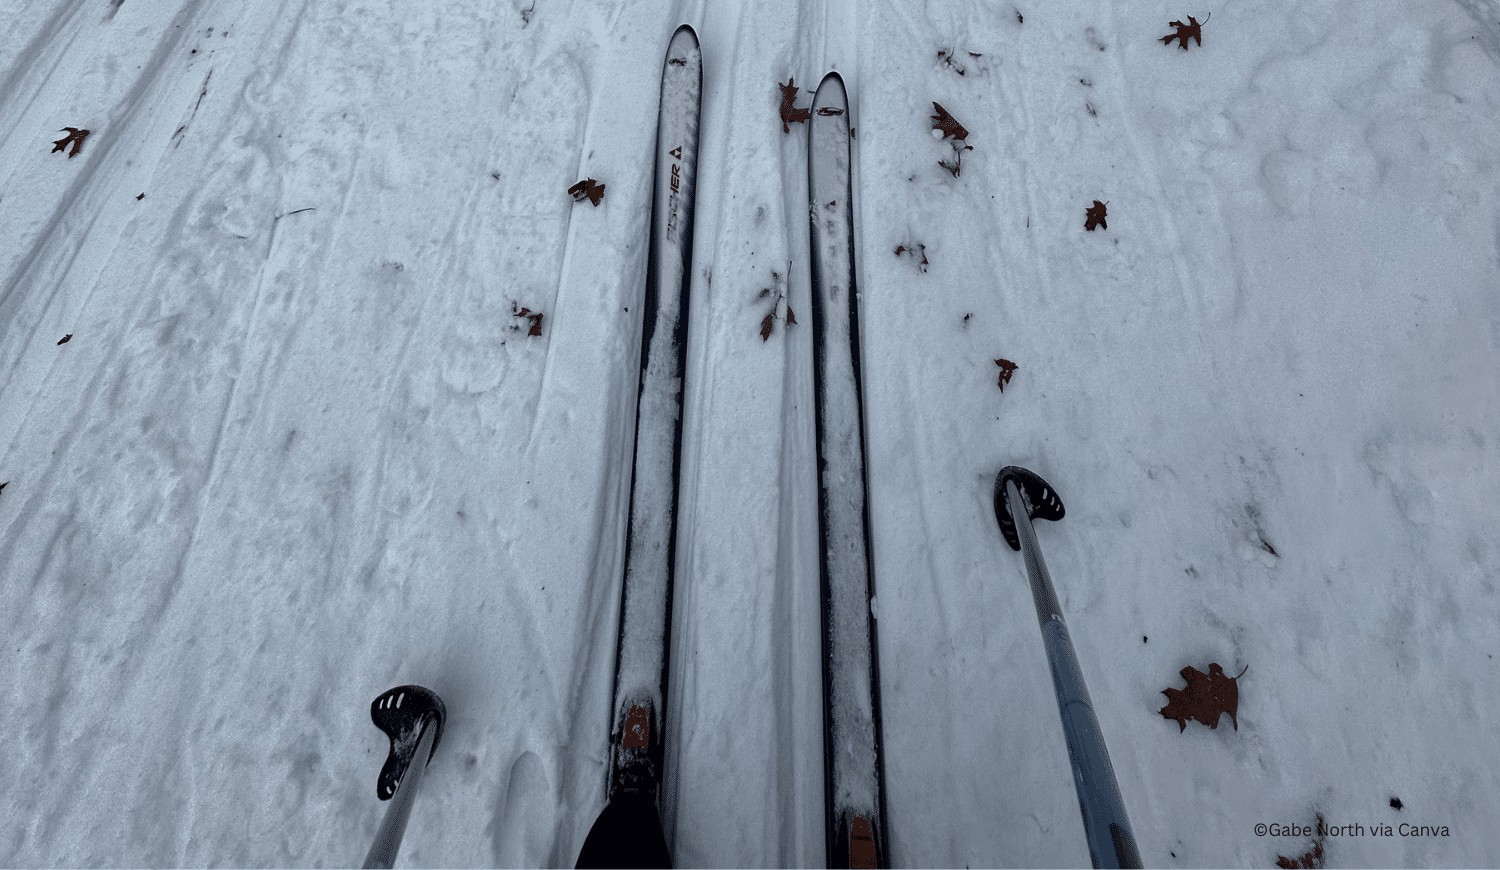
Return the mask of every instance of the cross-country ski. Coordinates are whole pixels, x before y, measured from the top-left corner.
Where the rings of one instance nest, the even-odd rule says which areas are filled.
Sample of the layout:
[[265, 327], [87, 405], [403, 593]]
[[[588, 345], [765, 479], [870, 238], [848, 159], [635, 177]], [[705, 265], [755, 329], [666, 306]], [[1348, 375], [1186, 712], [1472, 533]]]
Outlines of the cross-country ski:
[[889, 867], [885, 829], [884, 782], [875, 617], [870, 604], [875, 588], [869, 533], [859, 330], [859, 298], [856, 285], [848, 101], [842, 77], [831, 71], [817, 89], [808, 130], [808, 167], [815, 406], [821, 561], [828, 867]]
[[660, 832], [659, 802], [663, 772], [670, 618], [675, 550], [676, 516], [689, 301], [694, 201], [702, 79], [702, 56], [694, 29], [684, 23], [672, 37], [663, 64], [655, 151], [654, 191], [644, 303], [641, 309], [640, 375], [613, 702], [607, 806], [579, 852], [578, 866], [657, 866], [670, 855]]

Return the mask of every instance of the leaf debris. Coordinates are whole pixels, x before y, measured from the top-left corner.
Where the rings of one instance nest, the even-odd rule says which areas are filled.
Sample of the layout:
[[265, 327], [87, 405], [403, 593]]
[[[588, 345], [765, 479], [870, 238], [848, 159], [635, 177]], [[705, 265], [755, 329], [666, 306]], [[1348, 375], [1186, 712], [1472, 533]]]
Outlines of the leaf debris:
[[789, 123], [804, 122], [811, 118], [811, 108], [805, 108], [799, 109], [794, 106], [795, 97], [799, 89], [794, 85], [794, 78], [790, 77], [786, 85], [778, 84], [782, 94], [780, 106], [780, 114], [783, 124], [783, 133], [789, 133]]
[[1001, 368], [998, 383], [1002, 393], [1006, 384], [1010, 382], [1013, 374], [1018, 367], [1017, 364], [1005, 359], [994, 359], [995, 363]]
[[1086, 209], [1086, 217], [1085, 230], [1092, 231], [1097, 227], [1107, 229], [1106, 214], [1106, 209], [1107, 203], [1094, 199], [1092, 207]]
[[59, 140], [54, 141], [54, 147], [51, 153], [62, 151], [71, 143], [72, 149], [67, 155], [69, 159], [78, 154], [82, 144], [91, 131], [72, 127], [66, 127], [58, 132], [68, 132], [69, 135]]
[[580, 202], [587, 197], [596, 208], [601, 202], [606, 185], [597, 182], [590, 177], [570, 187], [567, 192], [574, 196], [575, 202]]
[[1176, 32], [1160, 38], [1168, 46], [1173, 39], [1179, 40], [1181, 50], [1188, 50], [1188, 39], [1196, 39], [1199, 46], [1202, 46], [1201, 26], [1209, 20], [1210, 14], [1203, 23], [1198, 23], [1192, 15], [1187, 16], [1189, 24], [1184, 24], [1180, 21], [1171, 21], [1168, 26], [1177, 28]]
[[1186, 683], [1185, 689], [1169, 688], [1161, 691], [1169, 698], [1169, 703], [1159, 711], [1164, 718], [1178, 721], [1181, 732], [1185, 730], [1187, 720], [1195, 719], [1215, 730], [1222, 713], [1228, 713], [1237, 732], [1238, 677], [1243, 675], [1248, 666], [1235, 678], [1228, 678], [1218, 663], [1211, 663], [1207, 675], [1190, 666], [1184, 667], [1179, 673]]

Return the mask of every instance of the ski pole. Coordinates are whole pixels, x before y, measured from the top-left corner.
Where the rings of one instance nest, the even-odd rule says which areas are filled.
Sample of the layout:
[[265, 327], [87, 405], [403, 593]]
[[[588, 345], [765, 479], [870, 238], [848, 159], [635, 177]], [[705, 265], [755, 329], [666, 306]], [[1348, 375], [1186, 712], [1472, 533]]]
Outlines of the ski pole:
[[998, 523], [1011, 548], [1022, 552], [1049, 662], [1091, 859], [1095, 868], [1140, 868], [1141, 862], [1109, 756], [1054, 589], [1037, 542], [1031, 520], [1035, 517], [1054, 521], [1062, 518], [1065, 510], [1058, 495], [1039, 475], [1018, 466], [1007, 466], [996, 477], [994, 504]]
[[363, 868], [392, 868], [400, 847], [409, 816], [428, 764], [440, 737], [445, 718], [445, 708], [436, 694], [419, 686], [402, 686], [385, 692], [372, 703], [372, 719], [391, 739], [391, 750], [377, 784], [377, 796], [391, 802], [363, 864]]

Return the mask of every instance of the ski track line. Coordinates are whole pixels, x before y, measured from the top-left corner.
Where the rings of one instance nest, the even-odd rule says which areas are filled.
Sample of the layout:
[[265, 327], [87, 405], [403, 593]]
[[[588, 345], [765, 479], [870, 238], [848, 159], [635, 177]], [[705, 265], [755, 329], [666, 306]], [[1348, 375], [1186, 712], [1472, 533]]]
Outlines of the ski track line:
[[[553, 324], [548, 336], [542, 371], [534, 397], [534, 410], [525, 449], [528, 458], [535, 459], [538, 432], [545, 420], [544, 406], [551, 394], [548, 388], [553, 380], [556, 346], [555, 338], [560, 322], [560, 309], [572, 276], [573, 254], [575, 247], [575, 231], [572, 225], [572, 219], [580, 204], [575, 202], [568, 209], [562, 226], [563, 250], [551, 301]], [[578, 173], [586, 172], [592, 140], [593, 116], [598, 107], [595, 90], [585, 73], [586, 65], [578, 64], [580, 77], [584, 80], [588, 110], [583, 119], [583, 129], [576, 139], [579, 144], [576, 168], [574, 174], [576, 180], [587, 177]], [[548, 54], [569, 53], [565, 47], [554, 44]], [[570, 24], [572, 10], [570, 6]]]
[[[56, 444], [58, 450], [67, 455], [80, 434], [88, 429], [87, 422], [92, 418], [91, 411], [98, 403], [100, 396], [111, 389], [110, 373], [118, 369], [118, 361], [126, 346], [120, 341], [110, 341], [102, 361], [94, 368], [94, 377], [87, 388], [79, 391], [82, 395], [68, 424], [61, 427]], [[146, 121], [138, 121], [144, 104], [148, 116], [150, 108], [162, 102], [161, 93], [170, 89], [171, 81], [163, 82], [159, 74], [169, 58], [173, 56], [180, 37], [161, 46], [155, 51], [150, 68], [141, 76], [124, 101], [121, 129], [126, 130]], [[72, 187], [70, 194], [54, 215], [54, 228], [68, 212], [67, 206], [85, 198], [78, 191], [88, 191], [93, 178], [98, 174], [107, 179], [112, 175], [105, 167], [112, 167], [119, 161], [110, 159], [119, 140], [151, 139], [151, 136], [117, 136], [106, 136], [101, 143], [103, 149], [95, 153]], [[60, 464], [47, 463], [27, 507], [16, 518], [44, 516], [43, 494], [57, 491]], [[164, 589], [157, 609], [164, 611], [170, 604], [180, 584], [184, 551], [170, 581]], [[7, 442], [7, 455], [14, 455], [20, 431], [32, 415], [29, 407], [26, 412], [14, 416], [15, 428]], [[69, 264], [78, 258], [80, 249], [89, 243], [90, 233], [84, 232], [75, 244]], [[58, 295], [58, 289], [53, 289], [43, 306], [43, 317]], [[89, 294], [80, 307], [86, 309], [88, 300], [93, 297], [99, 279], [95, 277], [90, 286]], [[122, 229], [115, 231], [109, 247], [111, 251], [117, 246]], [[33, 248], [31, 259], [35, 262], [44, 243]], [[30, 379], [39, 388], [45, 376], [36, 375]], [[13, 522], [6, 530], [26, 528]], [[193, 28], [177, 28], [180, 33], [191, 33]], [[182, 20], [187, 11], [181, 11], [175, 20]], [[5, 548], [8, 553], [14, 550], [13, 542]], [[100, 219], [97, 215], [90, 223], [90, 228]], [[63, 281], [56, 286], [66, 286], [71, 282]], [[100, 262], [107, 260], [107, 255], [100, 255]], [[34, 407], [36, 399], [35, 393], [30, 404]], [[51, 235], [43, 235], [44, 242]]]
[[1105, 0], [1104, 10], [1117, 50], [1111, 53], [1108, 62], [1114, 71], [1113, 89], [1121, 94], [1120, 123], [1128, 139], [1132, 156], [1136, 163], [1144, 172], [1154, 193], [1153, 212], [1161, 223], [1176, 279], [1177, 298], [1186, 304], [1191, 321], [1201, 323], [1206, 302], [1201, 285], [1190, 277], [1188, 266], [1183, 255], [1182, 237], [1178, 230], [1170, 207], [1163, 205], [1171, 200], [1158, 172], [1154, 151], [1145, 144], [1131, 119], [1136, 104], [1122, 58], [1123, 50], [1121, 30], [1114, 0]]
[[[5, 138], [0, 144], [0, 166], [18, 166], [19, 161], [16, 155], [22, 148], [21, 142], [30, 138], [20, 135], [21, 119], [29, 112], [43, 90], [52, 80], [64, 58], [73, 56], [71, 49], [83, 30], [83, 14], [90, 4], [85, 0], [76, 0], [72, 4], [59, 6], [31, 40], [17, 55], [9, 73], [0, 85], [0, 95], [6, 95], [0, 102], [0, 132]], [[0, 296], [0, 306], [5, 298]]]
[[[172, 104], [166, 97], [174, 91], [174, 77], [162, 75], [186, 35], [196, 30], [188, 25], [202, 17], [205, 0], [195, 0], [174, 15], [171, 36], [158, 44], [145, 68], [100, 132], [98, 145], [61, 196], [48, 221], [14, 271], [12, 280], [0, 293], [0, 346], [21, 324], [16, 323], [30, 297], [19, 292], [24, 285], [40, 286], [51, 272], [60, 275], [36, 302], [38, 309], [30, 320], [33, 328], [27, 340], [13, 342], [0, 393], [9, 395], [19, 375], [21, 385], [30, 385], [30, 395], [23, 401], [28, 410], [11, 416], [13, 428], [3, 442], [13, 451], [23, 423], [31, 419], [31, 410], [41, 398], [43, 385], [62, 357], [25, 353], [32, 343], [47, 341], [34, 331], [60, 303], [66, 305], [67, 288], [84, 283], [89, 287], [82, 299], [67, 306], [74, 312], [86, 312], [99, 287], [101, 273], [118, 244], [128, 220], [100, 223], [112, 215], [108, 204], [119, 191], [123, 177], [132, 174], [118, 164], [140, 154], [121, 149], [120, 142], [137, 143], [154, 138], [147, 132], [136, 132], [138, 127], [152, 128], [156, 106]], [[71, 219], [87, 221], [78, 232], [62, 232]], [[88, 273], [85, 278], [74, 274], [81, 270]], [[164, 147], [152, 164], [159, 163]]]
[[[114, 167], [110, 159], [124, 135], [115, 134], [115, 127], [123, 133], [142, 115], [163, 102], [162, 95], [172, 89], [173, 81], [162, 73], [187, 34], [194, 32], [195, 28], [184, 26], [201, 18], [200, 8], [213, 0], [191, 0], [173, 16], [168, 37], [160, 41], [143, 71], [100, 130], [96, 132], [91, 156], [61, 196], [46, 226], [17, 265], [10, 281], [0, 294], [0, 330], [8, 326], [10, 315], [6, 310], [18, 287], [27, 279], [43, 253], [49, 250], [53, 239], [68, 236], [57, 232], [64, 221], [77, 210], [89, 214], [90, 228], [103, 210], [102, 204], [91, 206], [87, 201], [95, 193], [94, 180], [104, 166]], [[83, 232], [71, 244], [70, 265], [88, 239], [89, 233]], [[37, 91], [53, 76], [56, 66], [39, 85]], [[71, 53], [61, 50], [56, 64]], [[69, 38], [69, 48], [77, 37], [76, 30]]]
[[[904, 27], [905, 42], [909, 45], [919, 45], [926, 40], [931, 28], [924, 29], [916, 23], [915, 16], [909, 12], [909, 3], [898, 0], [885, 0], [884, 6], [891, 13], [900, 19]], [[861, 39], [861, 45], [866, 44], [867, 40]]]

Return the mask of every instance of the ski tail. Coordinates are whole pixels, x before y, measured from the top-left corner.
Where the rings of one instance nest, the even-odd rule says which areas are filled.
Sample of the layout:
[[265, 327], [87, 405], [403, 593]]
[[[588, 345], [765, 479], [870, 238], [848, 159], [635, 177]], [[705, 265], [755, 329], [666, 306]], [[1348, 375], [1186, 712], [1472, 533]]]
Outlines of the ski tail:
[[831, 71], [816, 90], [809, 126], [808, 158], [817, 464], [819, 479], [821, 574], [823, 617], [825, 760], [828, 867], [888, 867], [876, 628], [871, 602], [875, 592], [867, 495], [858, 300], [855, 278], [849, 104], [842, 77]]

